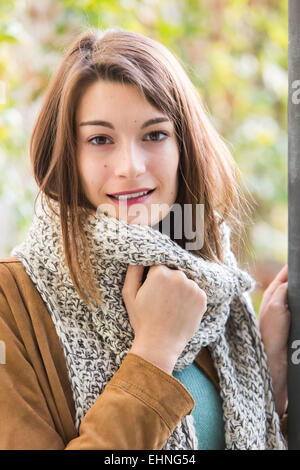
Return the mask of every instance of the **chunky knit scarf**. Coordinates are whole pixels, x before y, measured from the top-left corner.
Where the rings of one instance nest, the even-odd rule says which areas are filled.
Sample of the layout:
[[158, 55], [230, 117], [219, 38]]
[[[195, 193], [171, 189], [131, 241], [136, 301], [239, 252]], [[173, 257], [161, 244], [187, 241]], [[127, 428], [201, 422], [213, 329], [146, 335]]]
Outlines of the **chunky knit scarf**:
[[[187, 344], [177, 361], [174, 370], [181, 370], [192, 363], [202, 348], [208, 346], [218, 375], [223, 409], [226, 449], [285, 449], [285, 442], [280, 429], [280, 421], [275, 409], [273, 391], [266, 359], [249, 293], [255, 287], [255, 282], [248, 273], [238, 268], [235, 257], [230, 249], [230, 228], [224, 221], [220, 226], [225, 264], [205, 260], [182, 248], [167, 235], [152, 227], [130, 224], [99, 211], [87, 216], [84, 223], [84, 229], [89, 242], [95, 251], [95, 256], [91, 260], [96, 271], [104, 303], [101, 308], [88, 308], [75, 290], [64, 259], [59, 217], [51, 215], [49, 209], [43, 210], [40, 201], [24, 243], [13, 249], [11, 255], [19, 258], [44, 301], [55, 326], [65, 356], [76, 409], [76, 427], [78, 431], [82, 419], [119, 367], [131, 347], [134, 335], [121, 293], [128, 265], [141, 265], [148, 266], [160, 264], [181, 270], [204, 290], [207, 296], [207, 309], [196, 332]], [[183, 418], [165, 443], [163, 450], [198, 449], [198, 443], [191, 413]], [[53, 201], [54, 210], [59, 214], [59, 204]]]

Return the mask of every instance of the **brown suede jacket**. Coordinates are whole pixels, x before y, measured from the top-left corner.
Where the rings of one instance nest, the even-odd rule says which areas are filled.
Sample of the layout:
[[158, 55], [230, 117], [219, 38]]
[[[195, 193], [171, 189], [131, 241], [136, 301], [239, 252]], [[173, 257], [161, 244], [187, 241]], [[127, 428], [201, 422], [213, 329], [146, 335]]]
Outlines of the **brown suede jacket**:
[[[139, 449], [160, 450], [183, 416], [191, 413], [195, 405], [193, 397], [183, 385], [174, 377], [136, 354], [128, 353], [118, 370], [83, 419], [78, 434], [74, 425], [75, 408], [64, 355], [53, 322], [43, 301], [20, 261], [16, 258], [0, 259], [0, 438], [0, 450], [35, 449], [98, 450]], [[194, 363], [205, 372], [219, 390], [218, 378], [207, 349], [203, 348]], [[281, 422], [286, 436], [286, 418]]]

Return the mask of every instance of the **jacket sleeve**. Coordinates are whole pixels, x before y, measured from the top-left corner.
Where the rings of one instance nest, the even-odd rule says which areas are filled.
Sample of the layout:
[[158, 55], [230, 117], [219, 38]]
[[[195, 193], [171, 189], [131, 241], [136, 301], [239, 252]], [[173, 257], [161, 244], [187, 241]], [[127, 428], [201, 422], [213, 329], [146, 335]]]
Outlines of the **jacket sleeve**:
[[56, 428], [44, 394], [39, 382], [39, 372], [33, 365], [22, 339], [22, 335], [15, 323], [4, 295], [0, 292], [0, 439], [0, 450], [33, 449], [79, 450], [88, 449], [100, 450], [105, 449], [161, 449], [183, 416], [192, 412], [195, 402], [187, 390], [178, 380], [155, 365], [132, 353], [128, 353], [121, 365], [94, 404], [82, 420], [78, 436], [66, 443]]
[[165, 442], [171, 434], [182, 417], [192, 412], [195, 404], [193, 398], [179, 381], [156, 366], [133, 353], [128, 353], [118, 370], [107, 385], [104, 391], [87, 413], [82, 421], [80, 428], [80, 437], [72, 440], [65, 449], [140, 449], [157, 450], [162, 449]]

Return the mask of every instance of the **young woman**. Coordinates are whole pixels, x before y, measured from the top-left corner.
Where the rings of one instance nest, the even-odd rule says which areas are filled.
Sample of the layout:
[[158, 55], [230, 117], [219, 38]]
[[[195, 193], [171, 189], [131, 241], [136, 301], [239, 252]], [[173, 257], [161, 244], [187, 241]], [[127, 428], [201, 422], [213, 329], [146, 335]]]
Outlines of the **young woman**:
[[[279, 420], [287, 409], [287, 340], [289, 325], [289, 313], [286, 306], [287, 284], [287, 266], [278, 274], [265, 293], [261, 307], [259, 329], [247, 292], [253, 288], [253, 281], [247, 273], [239, 269], [230, 248], [230, 228], [224, 221], [231, 217], [236, 228], [242, 213], [242, 198], [237, 179], [237, 168], [225, 144], [209, 122], [196, 91], [179, 62], [162, 44], [134, 32], [114, 28], [106, 31], [91, 30], [81, 35], [69, 49], [50, 86], [33, 131], [30, 148], [33, 170], [41, 199], [26, 241], [0, 262], [0, 339], [5, 347], [5, 358], [0, 365], [0, 449], [283, 449], [285, 445]], [[192, 227], [202, 234], [202, 244], [188, 250], [186, 231], [177, 240], [172, 227], [168, 235], [161, 226], [175, 208], [192, 208]], [[197, 207], [204, 207], [203, 223], [198, 225]], [[175, 221], [184, 227], [186, 220], [178, 210]], [[144, 266], [150, 269], [145, 279]]]

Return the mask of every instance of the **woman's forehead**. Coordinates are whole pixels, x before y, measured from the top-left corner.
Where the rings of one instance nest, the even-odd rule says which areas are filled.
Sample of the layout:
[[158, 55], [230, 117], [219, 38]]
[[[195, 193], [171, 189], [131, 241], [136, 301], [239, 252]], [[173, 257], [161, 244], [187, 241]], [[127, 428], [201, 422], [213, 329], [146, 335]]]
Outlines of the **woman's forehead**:
[[[78, 126], [101, 125], [112, 128], [119, 122], [120, 124], [126, 118], [127, 123], [143, 128], [148, 125], [160, 122], [172, 123], [168, 116], [154, 107], [136, 88], [129, 85], [107, 82], [100, 81], [90, 86], [82, 96], [77, 108], [77, 120]], [[150, 122], [155, 119], [156, 121]]]

